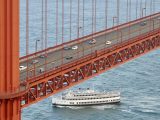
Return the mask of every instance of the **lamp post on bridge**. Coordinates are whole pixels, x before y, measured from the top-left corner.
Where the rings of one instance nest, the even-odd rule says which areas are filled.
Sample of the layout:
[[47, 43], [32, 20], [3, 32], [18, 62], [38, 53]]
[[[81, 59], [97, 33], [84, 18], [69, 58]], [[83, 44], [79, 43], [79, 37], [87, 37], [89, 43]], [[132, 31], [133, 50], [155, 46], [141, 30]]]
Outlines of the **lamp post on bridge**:
[[114, 16], [113, 19], [113, 26], [111, 27], [114, 27], [115, 19], [117, 19], [117, 22], [115, 23], [118, 23], [118, 19], [117, 16]]
[[[81, 37], [83, 37], [82, 32], [81, 33], [82, 29], [85, 29], [81, 26], [79, 26], [78, 29], [78, 34], [79, 38], [78, 39]], [[84, 55], [84, 47], [82, 43], [81, 44], [83, 49], [82, 53], [83, 51], [83, 57]], [[79, 50], [78, 48], [77, 51], [78, 55], [80, 51]], [[77, 57], [78, 57], [78, 56], [77, 55]]]
[[[143, 8], [142, 11], [142, 17], [146, 16], [146, 8]], [[145, 13], [144, 15], [144, 11], [145, 9]]]
[[36, 40], [35, 45], [35, 60], [33, 61], [34, 67], [34, 77], [36, 74], [36, 68], [35, 64], [37, 63], [36, 60], [38, 47], [38, 42], [41, 40]]
[[36, 40], [35, 47], [35, 53], [37, 53], [38, 46], [38, 42], [41, 40]]

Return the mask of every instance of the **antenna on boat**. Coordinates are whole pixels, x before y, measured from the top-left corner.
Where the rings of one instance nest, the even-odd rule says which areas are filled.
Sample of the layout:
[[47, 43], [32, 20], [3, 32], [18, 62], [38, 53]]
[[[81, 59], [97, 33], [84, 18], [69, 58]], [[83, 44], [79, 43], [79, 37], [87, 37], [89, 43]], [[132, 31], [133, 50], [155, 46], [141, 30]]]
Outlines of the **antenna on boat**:
[[92, 88], [95, 92], [95, 87], [93, 83], [92, 84]]
[[[106, 91], [103, 86], [103, 92], [107, 92]], [[107, 83], [102, 83], [105, 84]]]

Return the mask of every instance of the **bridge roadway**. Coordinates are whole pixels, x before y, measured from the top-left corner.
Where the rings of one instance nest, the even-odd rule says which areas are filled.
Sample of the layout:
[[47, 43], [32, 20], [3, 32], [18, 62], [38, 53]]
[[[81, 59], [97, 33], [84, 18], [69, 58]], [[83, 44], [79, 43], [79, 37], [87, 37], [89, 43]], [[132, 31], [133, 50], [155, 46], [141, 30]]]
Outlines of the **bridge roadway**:
[[[41, 72], [40, 74], [40, 68], [42, 68], [46, 70], [56, 69], [57, 68], [61, 65], [65, 63], [71, 62], [81, 57], [89, 54], [97, 50], [97, 51], [103, 49], [103, 48], [107, 48], [117, 44], [121, 42], [123, 42], [140, 35], [143, 34], [144, 34], [154, 29], [160, 28], [160, 13], [158, 13], [151, 16], [148, 16], [144, 18], [137, 20], [134, 21], [127, 24], [122, 25], [118, 27], [113, 28], [106, 31], [100, 32], [87, 37], [81, 38], [75, 42], [75, 41], [72, 42], [67, 44], [67, 45], [60, 46], [51, 50], [46, 51], [46, 52], [34, 54], [28, 57], [28, 61], [26, 58], [20, 60], [20, 65], [27, 66], [27, 60], [28, 62], [28, 69], [20, 71], [20, 80], [24, 80], [26, 79], [27, 71], [28, 70], [28, 76], [31, 77], [42, 74]], [[79, 49], [75, 50], [64, 50], [64, 46], [70, 47], [74, 46], [77, 45]], [[89, 44], [89, 41], [93, 39], [97, 40], [95, 44]], [[31, 63], [34, 61], [32, 60], [38, 60], [39, 62], [35, 64]], [[44, 58], [39, 57], [44, 54], [48, 55]], [[106, 44], [106, 41], [111, 41], [111, 44], [109, 45]], [[65, 58], [70, 56], [74, 57], [71, 59], [67, 59]]]

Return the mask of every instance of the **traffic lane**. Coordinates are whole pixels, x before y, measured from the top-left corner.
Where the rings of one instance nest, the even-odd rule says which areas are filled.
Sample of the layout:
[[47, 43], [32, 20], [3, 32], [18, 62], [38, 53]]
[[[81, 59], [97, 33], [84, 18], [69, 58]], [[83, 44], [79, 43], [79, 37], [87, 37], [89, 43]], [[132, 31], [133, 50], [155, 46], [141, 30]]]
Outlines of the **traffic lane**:
[[[66, 52], [69, 53], [67, 54], [72, 56], [72, 59], [68, 59], [68, 60], [65, 58], [57, 60], [54, 58], [50, 61], [55, 61], [54, 62], [54, 64], [51, 62], [47, 65], [46, 66], [44, 65], [40, 65], [36, 64], [34, 67], [31, 63], [30, 65], [31, 65], [30, 69], [32, 69], [32, 70], [28, 72], [28, 76], [31, 77], [35, 75], [39, 75], [40, 73], [40, 69], [43, 68], [43, 69], [46, 68], [48, 70], [54, 69], [53, 70], [62, 64], [64, 64], [72, 61], [82, 57], [83, 56], [87, 55], [91, 53], [96, 50], [97, 50], [96, 44], [92, 45], [90, 45], [92, 49], [88, 49], [83, 52], [84, 51], [79, 51], [79, 53], [75, 54], [75, 51]], [[24, 81], [27, 75], [24, 71], [21, 75], [20, 73], [20, 77], [23, 81], [24, 78]], [[55, 57], [60, 58], [62, 57], [61, 54], [60, 54], [56, 52], [53, 56], [57, 56]], [[52, 60], [54, 59], [57, 61]], [[85, 44], [87, 44], [86, 42]], [[98, 48], [100, 48], [99, 46]], [[35, 68], [35, 72], [34, 70]], [[44, 60], [43, 61], [44, 63]]]
[[[102, 44], [98, 46], [94, 45], [94, 48], [92, 45], [92, 49], [88, 49], [84, 51], [84, 54], [81, 52], [78, 54], [73, 53], [72, 55], [70, 54], [72, 57], [72, 59], [68, 59], [68, 60], [65, 58], [64, 58], [60, 60], [55, 62], [55, 64], [49, 63], [51, 64], [45, 65], [47, 66], [43, 65], [38, 67], [35, 67], [35, 74], [33, 73], [29, 74], [29, 76], [39, 75], [42, 74], [40, 71], [41, 68], [46, 68], [48, 72], [49, 69], [50, 70], [54, 70], [55, 69], [62, 64], [69, 63], [67, 62], [72, 62], [72, 61], [82, 57], [85, 55], [87, 55], [95, 51], [96, 50], [100, 50], [105, 47], [109, 47], [110, 46], [111, 48], [111, 45], [105, 45], [104, 47], [104, 44]], [[61, 55], [57, 54], [54, 54], [58, 57], [58, 56], [62, 56]], [[116, 44], [117, 42], [118, 41], [114, 41], [113, 44]], [[106, 38], [104, 37], [100, 39]], [[26, 77], [24, 76], [23, 76], [24, 78]]]
[[134, 28], [134, 25], [133, 26]]
[[[99, 49], [97, 48], [102, 49], [102, 47], [92, 46], [94, 47], [90, 47], [93, 49], [85, 51], [86, 52], [82, 54], [85, 55], [91, 53], [93, 51], [97, 50]], [[56, 63], [58, 65], [62, 65], [60, 64], [66, 63], [70, 60], [65, 60], [65, 57], [62, 61], [61, 59], [61, 63], [60, 61], [59, 64], [57, 62], [56, 60]], [[39, 71], [40, 70], [36, 70], [35, 74], [37, 75]], [[104, 35], [102, 39], [102, 35], [100, 38], [101, 40], [105, 38], [106, 38]], [[76, 58], [80, 56], [79, 55], [80, 53], [77, 55], [76, 56], [75, 54]], [[112, 43], [115, 44], [119, 41], [115, 41], [115, 42]], [[72, 55], [73, 59], [71, 60], [74, 60], [74, 56], [75, 55]], [[40, 67], [36, 67], [36, 69], [40, 69]], [[44, 68], [44, 66], [40, 66], [43, 68]], [[61, 54], [60, 57], [62, 57]], [[51, 66], [53, 65], [48, 65]], [[55, 67], [57, 66], [52, 66]], [[47, 69], [48, 71], [48, 66]], [[103, 46], [105, 45], [101, 45]], [[58, 56], [57, 54], [56, 56]], [[103, 48], [104, 48], [105, 47], [103, 47]], [[55, 56], [55, 55], [54, 54], [54, 56]], [[32, 72], [32, 74], [33, 74], [33, 73]]]
[[[61, 58], [65, 55], [64, 54], [65, 54], [67, 57], [67, 53], [68, 53], [69, 56], [70, 54], [71, 53], [67, 51], [67, 52], [66, 54], [65, 51], [61, 51], [60, 59]], [[115, 33], [112, 33], [111, 37], [112, 35], [112, 37], [118, 34], [117, 33], [116, 31]], [[101, 38], [103, 37], [101, 36], [100, 36], [100, 40], [97, 40], [97, 42], [104, 40], [103, 41], [105, 40]], [[42, 61], [38, 60], [41, 62], [39, 63], [45, 63], [46, 61], [42, 59]], [[135, 35], [132, 34], [130, 35], [129, 36], [133, 35], [133, 37], [137, 35], [136, 31], [135, 33], [134, 31]], [[143, 29], [147, 31], [144, 31], [144, 32], [144, 33], [148, 31], [147, 29]], [[91, 49], [95, 46], [90, 45], [93, 46], [89, 48]], [[108, 38], [108, 34], [107, 37], [105, 34], [105, 38]], [[54, 55], [52, 58], [54, 60], [53, 58], [55, 55], [54, 53], [53, 55]], [[50, 56], [52, 55], [52, 53], [51, 53], [50, 52], [51, 55], [47, 55]], [[125, 38], [126, 39], [128, 39], [128, 37], [127, 35], [127, 38]], [[123, 34], [123, 30], [121, 33]], [[83, 48], [85, 45], [84, 43]], [[131, 29], [130, 29], [131, 31], [133, 30]], [[142, 32], [143, 32], [143, 30], [141, 30]], [[91, 50], [90, 50], [91, 52], [93, 51]], [[62, 53], [65, 52], [64, 53], [63, 55]], [[119, 32], [118, 35], [119, 37]], [[123, 41], [124, 39], [123, 37]], [[106, 43], [102, 43], [104, 44]], [[83, 55], [85, 55], [84, 53]], [[46, 58], [48, 59], [50, 58]], [[135, 28], [135, 27], [134, 26], [134, 28]], [[124, 29], [124, 31], [125, 31], [125, 30]], [[114, 35], [113, 36], [113, 34], [114, 34]], [[98, 38], [98, 37], [97, 36], [97, 38]], [[88, 44], [87, 43], [87, 45], [88, 45]], [[80, 47], [79, 48], [80, 50]], [[58, 54], [59, 54], [59, 53], [58, 52]], [[48, 61], [49, 60], [47, 60], [47, 61]], [[32, 67], [32, 64], [31, 65]]]
[[[88, 50], [88, 51], [86, 51], [87, 54], [91, 53], [93, 51], [93, 48], [94, 46], [93, 47], [90, 47], [92, 50]], [[115, 36], [117, 33], [115, 32], [114, 33], [113, 32], [111, 36]], [[51, 55], [55, 56], [55, 54], [54, 53], [50, 53]], [[132, 27], [135, 28], [135, 26], [133, 27], [134, 26], [130, 27], [130, 29], [132, 31]], [[44, 63], [44, 59], [43, 62], [41, 60], [40, 63]], [[108, 38], [108, 35], [105, 36], [105, 38]], [[98, 40], [98, 41], [102, 41], [102, 38], [100, 38], [101, 40]], [[70, 55], [70, 53], [67, 51], [67, 53]], [[60, 55], [60, 59], [62, 57], [62, 55]], [[66, 52], [64, 51], [62, 52], [61, 50], [61, 53]], [[148, 31], [147, 29], [144, 29], [144, 30]], [[121, 29], [122, 33], [124, 32]], [[87, 55], [83, 53], [83, 55]], [[124, 31], [127, 31], [124, 29]], [[85, 45], [83, 45], [83, 48]], [[135, 33], [137, 35], [137, 33]], [[128, 39], [128, 37], [126, 39]], [[64, 59], [63, 61], [65, 61]], [[103, 41], [104, 41], [104, 38]], [[90, 52], [87, 52], [90, 51]], [[52, 59], [53, 59], [53, 56]], [[143, 32], [143, 30], [142, 31]], [[145, 31], [144, 32], [145, 33]], [[58, 54], [59, 55], [59, 53]], [[51, 56], [49, 55], [49, 56]], [[127, 28], [128, 29], [128, 28]], [[128, 31], [128, 30], [127, 30]], [[114, 35], [113, 35], [114, 34]], [[107, 36], [107, 37], [106, 36]], [[104, 43], [103, 43], [104, 44]], [[97, 49], [96, 49], [97, 50]], [[62, 62], [61, 63], [62, 63]]]
[[[134, 29], [137, 29], [137, 27], [139, 27], [139, 23], [131, 26], [130, 29], [132, 33], [132, 29], [134, 31]], [[121, 30], [123, 34], [123, 31], [129, 31], [129, 28], [125, 28]], [[52, 53], [48, 53], [48, 56], [51, 56], [52, 55]], [[153, 21], [152, 20], [148, 20], [147, 22]], [[114, 32], [110, 32], [115, 34], [118, 34]], [[58, 54], [62, 54], [64, 51]], [[115, 35], [113, 35], [114, 37]], [[53, 56], [52, 56], [53, 59]], [[42, 63], [40, 62], [40, 63]], [[140, 22], [141, 23], [141, 22]], [[137, 25], [138, 25], [138, 26]], [[137, 27], [136, 26], [137, 26]], [[107, 37], [108, 38], [108, 37]], [[61, 50], [60, 50], [61, 51]], [[56, 51], [55, 51], [56, 52]], [[58, 51], [57, 51], [58, 52]], [[49, 59], [50, 59], [50, 58]], [[23, 64], [23, 63], [22, 63]], [[25, 63], [24, 64], [25, 64]]]
[[[118, 42], [124, 41], [129, 39], [131, 37], [132, 38], [138, 36], [139, 34], [139, 31], [141, 31], [141, 33], [145, 33], [149, 31], [150, 31], [151, 27], [150, 29], [149, 25], [144, 25], [146, 26], [141, 26], [141, 28], [142, 29], [138, 30], [138, 32], [136, 32], [129, 34], [126, 38], [122, 38], [122, 40], [121, 41], [115, 40], [114, 39], [115, 42], [112, 41], [114, 45], [115, 44]], [[97, 43], [94, 45], [92, 46], [91, 44], [92, 48], [91, 46], [89, 51], [95, 51], [93, 50], [98, 42], [99, 42], [103, 43], [102, 42], [104, 43], [101, 45], [106, 47], [104, 40], [105, 42], [105, 38], [109, 38], [105, 36], [105, 35], [98, 38], [97, 36], [96, 40], [97, 38]], [[70, 52], [67, 51], [68, 54], [65, 55], [71, 55]], [[148, 24], [151, 22], [149, 21], [147, 24]], [[120, 36], [120, 33], [118, 33], [119, 35], [117, 36]], [[100, 50], [96, 48], [95, 50]], [[83, 46], [84, 47], [86, 44], [83, 45]], [[101, 46], [100, 49], [102, 48]], [[87, 52], [90, 53], [92, 52]], [[116, 32], [115, 34], [117, 34]], [[112, 34], [111, 36], [113, 36]], [[86, 55], [85, 53], [84, 55]], [[132, 30], [131, 31], [132, 33]], [[87, 45], [88, 47], [88, 44]]]
[[[92, 46], [93, 47], [89, 47], [93, 49], [88, 49], [84, 51], [84, 54], [81, 50], [79, 54], [72, 53], [72, 55], [70, 50], [70, 52], [68, 52], [68, 55], [70, 55], [73, 57], [72, 59], [68, 60], [65, 58], [59, 60], [54, 62], [55, 63], [54, 65], [51, 63], [45, 66], [46, 65], [39, 66], [35, 66], [35, 72], [33, 71], [28, 73], [30, 74], [27, 74], [31, 77], [32, 76], [41, 74], [40, 73], [40, 69], [45, 68], [48, 70], [50, 70], [56, 68], [62, 64], [70, 62], [83, 56], [91, 53], [96, 50], [100, 50], [104, 48], [106, 48], [110, 46], [111, 46], [111, 45], [101, 44], [97, 46], [96, 44], [90, 46]], [[101, 36], [99, 39], [103, 40], [101, 39], [105, 40], [106, 37], [105, 36]], [[115, 40], [113, 42], [112, 40], [112, 45], [116, 44], [117, 44], [117, 42], [119, 41]], [[54, 56], [61, 57], [63, 57], [59, 54], [55, 53]], [[24, 74], [20, 77], [24, 79], [26, 76], [26, 74]], [[83, 55], [80, 55], [81, 54]], [[33, 68], [34, 70], [34, 67]]]
[[[148, 22], [150, 20], [149, 17], [147, 18], [146, 17], [144, 21], [146, 21], [146, 19], [148, 19]], [[153, 18], [158, 18], [160, 16], [155, 15], [157, 16]], [[153, 17], [152, 15], [151, 19]], [[137, 21], [136, 20], [136, 22], [137, 22]], [[132, 23], [131, 22], [131, 24], [132, 24]]]

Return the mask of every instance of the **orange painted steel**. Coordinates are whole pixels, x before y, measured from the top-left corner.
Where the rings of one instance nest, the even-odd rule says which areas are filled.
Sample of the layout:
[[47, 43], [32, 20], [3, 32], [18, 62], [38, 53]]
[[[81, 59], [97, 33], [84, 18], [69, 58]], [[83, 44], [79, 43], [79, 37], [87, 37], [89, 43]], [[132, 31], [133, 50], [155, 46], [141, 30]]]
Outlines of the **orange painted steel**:
[[21, 119], [21, 114], [20, 97], [25, 92], [22, 90], [26, 90], [25, 86], [21, 88], [20, 89], [19, 72], [19, 0], [0, 0], [0, 120], [17, 120]]
[[68, 88], [72, 86], [80, 83], [86, 80], [104, 72], [117, 66], [125, 63], [151, 51], [160, 47], [160, 29], [156, 29], [156, 30], [150, 32], [131, 39], [125, 42], [119, 44], [113, 47], [108, 49], [104, 49], [97, 51], [78, 60], [76, 60], [67, 64], [62, 65], [59, 69], [46, 73], [28, 81], [29, 85], [29, 91], [21, 97], [21, 108], [26, 107], [31, 104], [35, 103], [56, 93]]
[[[123, 42], [116, 45], [111, 48], [107, 48], [100, 50], [94, 52], [79, 59], [66, 64], [61, 65], [58, 69], [47, 72], [43, 74], [30, 79], [26, 82], [20, 82], [19, 77], [19, 0], [0, 0], [0, 45], [0, 106], [0, 120], [21, 120], [21, 108], [27, 107], [29, 105], [37, 102], [54, 94], [86, 80], [104, 72], [117, 66], [125, 63], [151, 51], [160, 47], [160, 28], [139, 36]], [[130, 25], [153, 16], [159, 15], [159, 13], [147, 17], [143, 17], [145, 18], [137, 20], [118, 26], [119, 27], [126, 27]], [[117, 26], [107, 30], [101, 31], [91, 35], [83, 37], [82, 39], [89, 37], [95, 36], [98, 34], [102, 35], [109, 31], [116, 30]], [[50, 47], [46, 50], [51, 49]], [[78, 41], [80, 39], [74, 41]]]

